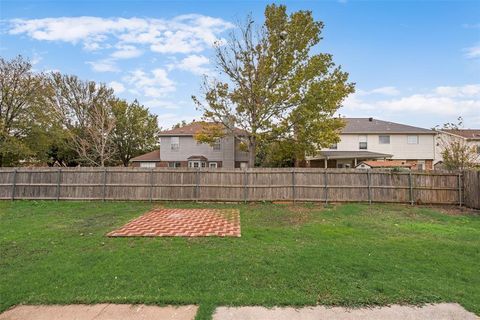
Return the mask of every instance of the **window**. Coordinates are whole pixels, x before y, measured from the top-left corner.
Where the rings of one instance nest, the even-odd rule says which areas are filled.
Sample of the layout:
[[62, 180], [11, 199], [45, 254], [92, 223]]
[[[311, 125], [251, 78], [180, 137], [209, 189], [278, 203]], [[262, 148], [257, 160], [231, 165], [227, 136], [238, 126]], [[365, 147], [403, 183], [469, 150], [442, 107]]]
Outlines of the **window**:
[[329, 149], [333, 149], [336, 150], [338, 146], [337, 147], [337, 143], [332, 144], [329, 148]]
[[209, 164], [209, 168], [217, 168], [217, 162], [210, 162]]
[[152, 168], [156, 167], [156, 163], [154, 162], [140, 162], [140, 167], [143, 168]]
[[176, 168], [181, 167], [181, 163], [179, 162], [169, 162], [168, 165], [168, 167], [172, 168]]
[[419, 139], [417, 135], [408, 135], [407, 138], [407, 143], [410, 144], [418, 144], [418, 141]]
[[417, 163], [417, 170], [425, 170], [425, 161], [423, 160], [418, 160]]
[[362, 150], [366, 150], [367, 148], [367, 137], [366, 135], [363, 135], [359, 136], [359, 149]]
[[206, 166], [206, 162], [204, 161], [189, 161], [188, 163], [188, 167], [193, 168], [201, 168], [199, 167], [205, 168]]
[[379, 138], [379, 144], [390, 144], [390, 136], [388, 135], [380, 135]]
[[179, 137], [171, 137], [171, 150], [174, 151], [178, 151], [179, 149]]
[[217, 151], [221, 150], [221, 139], [217, 139], [212, 146], [214, 151]]

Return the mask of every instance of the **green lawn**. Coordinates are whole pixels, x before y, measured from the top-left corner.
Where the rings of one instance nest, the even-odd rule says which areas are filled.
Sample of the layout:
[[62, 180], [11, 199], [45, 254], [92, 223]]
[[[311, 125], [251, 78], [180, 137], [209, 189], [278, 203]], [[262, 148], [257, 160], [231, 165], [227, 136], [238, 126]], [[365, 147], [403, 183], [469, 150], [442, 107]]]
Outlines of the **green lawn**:
[[[480, 215], [444, 214], [437, 209], [396, 205], [345, 204], [326, 208], [320, 205], [226, 204], [107, 202], [2, 201], [0, 205], [0, 312], [18, 303], [37, 304], [95, 303], [100, 302], [163, 304], [200, 304], [198, 319], [208, 319], [215, 305], [311, 305], [318, 304], [351, 306], [399, 303], [418, 304], [428, 302], [458, 302], [471, 311], [480, 314]], [[155, 206], [172, 207], [232, 207], [241, 209], [242, 238], [106, 238], [106, 233]]]

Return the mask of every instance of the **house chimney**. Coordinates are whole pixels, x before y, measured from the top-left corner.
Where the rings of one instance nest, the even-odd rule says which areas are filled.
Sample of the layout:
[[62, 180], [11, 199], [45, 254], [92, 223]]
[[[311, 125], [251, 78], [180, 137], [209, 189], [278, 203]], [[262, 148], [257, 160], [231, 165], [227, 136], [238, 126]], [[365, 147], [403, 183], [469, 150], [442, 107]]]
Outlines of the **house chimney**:
[[370, 117], [369, 120], [369, 122], [372, 122], [373, 121], [373, 117]]

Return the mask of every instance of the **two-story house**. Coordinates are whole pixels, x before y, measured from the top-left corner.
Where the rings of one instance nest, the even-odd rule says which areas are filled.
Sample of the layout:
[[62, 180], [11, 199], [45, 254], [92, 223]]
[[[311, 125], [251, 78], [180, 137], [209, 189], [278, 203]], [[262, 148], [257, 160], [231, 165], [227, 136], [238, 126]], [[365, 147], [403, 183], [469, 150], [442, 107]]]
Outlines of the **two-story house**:
[[346, 124], [340, 135], [340, 142], [324, 149], [320, 150], [316, 156], [306, 157], [307, 166], [313, 167], [332, 168], [354, 168], [363, 161], [374, 160], [397, 160], [406, 164], [410, 164], [414, 170], [429, 170], [433, 169], [433, 162], [435, 158], [435, 138], [436, 132], [432, 130], [391, 122], [370, 118], [344, 118]]
[[471, 161], [476, 164], [480, 166], [480, 129], [442, 129], [438, 130], [437, 141], [436, 156], [434, 165], [436, 169], [443, 169], [443, 164], [442, 166], [443, 160], [442, 153], [444, 150], [446, 145], [448, 145], [453, 142], [459, 142], [463, 143], [467, 146], [472, 148], [473, 153], [471, 157]]
[[160, 132], [160, 150], [156, 150], [150, 153], [139, 156], [131, 160], [133, 166], [140, 167], [180, 167], [203, 168], [243, 168], [248, 166], [248, 152], [243, 151], [240, 147], [240, 141], [237, 137], [245, 134], [239, 129], [233, 134], [227, 134], [212, 145], [199, 142], [193, 137], [201, 131], [206, 122], [197, 121], [199, 122], [193, 122], [185, 126]]

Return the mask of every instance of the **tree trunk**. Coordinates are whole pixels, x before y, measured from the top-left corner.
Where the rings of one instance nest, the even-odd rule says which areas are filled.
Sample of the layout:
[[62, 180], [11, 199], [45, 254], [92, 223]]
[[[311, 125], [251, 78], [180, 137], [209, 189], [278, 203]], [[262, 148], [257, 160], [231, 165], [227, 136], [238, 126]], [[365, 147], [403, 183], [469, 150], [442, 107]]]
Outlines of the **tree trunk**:
[[252, 168], [255, 166], [256, 152], [257, 145], [255, 137], [250, 137], [249, 140], [248, 153], [249, 151], [248, 160], [248, 165], [251, 169]]

